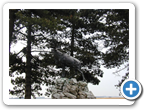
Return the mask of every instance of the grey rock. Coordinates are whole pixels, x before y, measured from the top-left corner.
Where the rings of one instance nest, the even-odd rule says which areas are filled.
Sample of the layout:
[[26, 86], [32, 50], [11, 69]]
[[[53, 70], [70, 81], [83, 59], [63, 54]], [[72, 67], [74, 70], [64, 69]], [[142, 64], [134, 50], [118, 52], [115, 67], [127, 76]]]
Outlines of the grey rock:
[[64, 85], [63, 88], [63, 92], [69, 92], [71, 87], [68, 83], [67, 85]]
[[59, 84], [63, 84], [67, 79], [68, 78], [60, 78], [56, 80], [56, 83]]
[[79, 93], [78, 91], [79, 95], [85, 95], [87, 94], [83, 91], [79, 91]]
[[70, 79], [67, 79], [64, 83], [64, 85], [70, 85]]
[[58, 93], [54, 93], [53, 95], [52, 93], [52, 98], [55, 99], [60, 99], [60, 94]]
[[65, 95], [64, 94], [60, 92], [61, 93], [54, 93], [52, 96], [53, 99], [62, 99]]
[[82, 81], [80, 81], [78, 82], [79, 86], [86, 87], [87, 85], [87, 83]]
[[57, 93], [57, 89], [53, 87], [51, 89], [52, 93]]
[[60, 99], [61, 99], [65, 96], [62, 92], [58, 93], [60, 94]]
[[58, 94], [59, 93], [63, 91], [61, 89], [57, 89]]
[[78, 86], [76, 85], [72, 85], [70, 89], [70, 93], [75, 94], [73, 95], [77, 95]]
[[83, 95], [79, 95], [79, 99], [85, 99], [87, 98]]
[[88, 92], [89, 91], [88, 87], [85, 87], [84, 91]]
[[76, 96], [72, 94], [68, 93], [64, 93], [64, 95], [71, 99], [76, 99]]
[[56, 88], [58, 89], [62, 89], [63, 85], [64, 84], [57, 84]]
[[78, 89], [80, 91], [84, 91], [85, 89], [85, 87], [79, 86]]
[[71, 83], [72, 85], [77, 84], [77, 80], [74, 78], [73, 77], [70, 81], [70, 85]]

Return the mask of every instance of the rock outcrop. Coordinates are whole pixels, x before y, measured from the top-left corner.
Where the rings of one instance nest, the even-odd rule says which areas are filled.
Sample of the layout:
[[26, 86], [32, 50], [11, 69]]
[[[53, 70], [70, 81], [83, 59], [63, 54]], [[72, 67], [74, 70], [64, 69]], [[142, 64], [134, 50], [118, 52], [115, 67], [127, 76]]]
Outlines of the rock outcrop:
[[87, 83], [82, 81], [78, 81], [74, 78], [70, 79], [64, 78], [60, 78], [56, 80], [56, 84], [52, 89], [51, 87], [52, 95], [52, 99], [94, 99], [96, 98], [91, 91], [88, 90]]

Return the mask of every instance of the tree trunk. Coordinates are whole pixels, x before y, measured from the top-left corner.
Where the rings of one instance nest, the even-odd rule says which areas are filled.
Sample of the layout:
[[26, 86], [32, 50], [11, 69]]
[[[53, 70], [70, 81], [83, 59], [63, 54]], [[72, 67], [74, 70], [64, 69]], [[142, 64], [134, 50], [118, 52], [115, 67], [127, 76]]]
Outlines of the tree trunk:
[[[73, 51], [74, 51], [74, 26], [72, 27], [72, 36], [71, 36], [71, 56], [73, 56]], [[74, 24], [73, 24], [74, 25]]]
[[14, 30], [14, 20], [15, 14], [14, 16], [15, 10], [9, 10], [9, 54], [10, 52], [10, 48], [12, 40], [12, 34]]
[[[69, 55], [73, 56], [74, 46], [74, 34], [75, 36], [74, 31], [75, 29], [74, 24], [74, 20], [72, 20], [72, 30], [71, 43], [71, 54]], [[71, 66], [70, 69], [70, 75], [72, 75], [73, 77], [74, 71], [74, 70]]]
[[26, 65], [26, 71], [25, 86], [25, 99], [31, 99], [31, 25], [29, 25], [28, 28], [27, 44], [27, 49], [26, 60], [27, 58]]

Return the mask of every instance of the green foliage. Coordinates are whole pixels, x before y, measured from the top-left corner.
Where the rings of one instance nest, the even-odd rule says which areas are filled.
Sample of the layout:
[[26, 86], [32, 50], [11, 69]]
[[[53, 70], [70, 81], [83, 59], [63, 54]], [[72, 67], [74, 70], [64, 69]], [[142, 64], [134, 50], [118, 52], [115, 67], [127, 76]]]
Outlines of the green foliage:
[[[56, 20], [58, 19], [54, 16], [51, 16], [51, 13], [56, 12], [51, 10], [17, 10], [14, 15], [16, 16], [14, 24], [14, 28], [13, 35], [17, 37], [15, 38], [18, 40], [28, 40], [28, 36], [31, 40], [31, 44], [29, 44], [33, 47], [36, 47], [43, 48], [43, 46], [42, 44], [46, 42], [47, 38], [43, 36], [45, 35], [43, 34], [50, 33], [52, 34], [57, 32], [55, 31], [64, 27], [58, 25], [59, 22], [60, 24], [60, 20]], [[26, 79], [21, 77], [19, 77], [20, 74], [26, 73], [27, 69], [26, 62], [25, 62], [21, 59], [26, 56], [27, 52], [21, 51], [18, 53], [10, 53], [10, 76], [12, 77], [16, 77], [14, 76], [19, 75], [14, 79], [16, 80], [12, 79], [12, 83], [14, 86], [14, 90], [10, 90], [10, 94], [15, 95], [16, 95], [19, 97], [24, 97], [25, 93], [25, 85]], [[46, 82], [49, 83], [46, 78], [47, 78], [49, 73], [44, 70], [43, 66], [40, 65], [41, 61], [39, 58], [39, 57], [31, 55], [30, 67], [31, 71], [32, 72], [28, 74], [31, 74], [31, 93], [34, 98], [35, 98], [36, 93], [38, 95], [43, 95], [39, 92], [41, 89], [41, 84]], [[28, 35], [29, 28], [27, 28], [30, 24], [31, 26], [31, 36], [29, 36]], [[19, 57], [22, 52], [24, 54], [21, 58]], [[43, 13], [42, 15], [46, 15], [41, 17], [41, 13]], [[25, 31], [21, 30], [25, 28]], [[43, 73], [45, 72], [46, 74]]]
[[129, 10], [110, 10], [107, 12], [106, 23], [104, 23], [105, 27], [104, 31], [105, 35], [102, 35], [101, 38], [103, 40], [105, 40], [104, 45], [105, 47], [109, 47], [109, 49], [103, 55], [104, 64], [105, 64], [107, 68], [111, 68], [114, 67], [119, 66], [125, 62], [129, 60], [129, 50], [128, 52], [129, 46], [129, 14]]
[[[28, 37], [28, 33], [29, 29], [27, 27], [31, 24], [31, 37], [30, 35], [31, 43], [31, 67], [30, 65], [31, 71], [31, 86], [32, 94], [33, 98], [36, 98], [36, 95], [41, 96], [42, 85], [45, 85], [49, 87], [54, 84], [55, 79], [61, 76], [61, 64], [56, 66], [54, 58], [50, 50], [51, 49], [50, 45], [53, 38], [57, 41], [55, 44], [57, 47], [61, 47], [61, 51], [68, 54], [73, 56], [81, 61], [82, 61], [82, 70], [88, 82], [97, 85], [100, 83], [99, 77], [103, 77], [104, 72], [101, 69], [101, 65], [103, 65], [107, 68], [110, 68], [119, 66], [125, 62], [127, 62], [129, 58], [129, 50], [128, 52], [129, 44], [129, 10], [103, 10], [101, 9], [95, 10], [43, 10], [45, 9], [39, 10], [23, 10], [19, 10], [15, 11], [15, 15], [13, 36], [16, 38], [11, 41], [12, 43], [15, 40], [19, 41], [20, 40], [27, 41]], [[10, 77], [18, 76], [10, 82], [14, 85], [13, 90], [10, 90], [10, 94], [15, 95], [19, 97], [24, 97], [25, 93], [25, 76], [20, 76], [26, 73], [26, 62], [21, 59], [26, 57], [26, 52], [21, 51], [18, 53], [14, 53], [10, 52]], [[103, 41], [103, 45], [106, 50], [107, 51], [103, 52], [99, 49], [99, 41]], [[34, 55], [33, 52], [40, 49], [41, 51], [45, 50], [49, 50], [46, 52], [40, 52], [39, 55]], [[78, 80], [82, 80], [81, 74], [76, 74], [78, 75], [72, 76]], [[66, 70], [67, 76], [65, 77], [69, 77], [69, 73], [73, 72], [68, 67]], [[47, 96], [51, 94], [49, 88], [46, 94]], [[20, 57], [19, 53], [23, 53], [23, 57]]]

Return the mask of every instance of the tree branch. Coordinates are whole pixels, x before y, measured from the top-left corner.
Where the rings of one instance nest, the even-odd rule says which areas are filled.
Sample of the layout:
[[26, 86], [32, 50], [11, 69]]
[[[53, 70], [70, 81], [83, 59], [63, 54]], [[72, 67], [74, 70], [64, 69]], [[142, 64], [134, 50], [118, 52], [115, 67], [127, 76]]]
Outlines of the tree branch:
[[27, 35], [21, 32], [16, 32], [25, 36], [27, 36]]
[[49, 51], [30, 51], [33, 52], [51, 52]]

